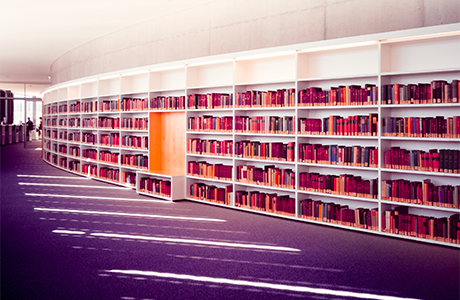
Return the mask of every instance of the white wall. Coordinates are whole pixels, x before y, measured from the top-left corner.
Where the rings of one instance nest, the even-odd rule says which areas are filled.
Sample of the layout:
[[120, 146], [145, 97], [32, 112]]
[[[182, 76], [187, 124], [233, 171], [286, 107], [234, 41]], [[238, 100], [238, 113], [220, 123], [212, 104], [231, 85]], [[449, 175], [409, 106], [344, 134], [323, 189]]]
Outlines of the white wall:
[[70, 51], [57, 59], [51, 66], [52, 84], [97, 74], [161, 63], [219, 54], [338, 38], [460, 22], [460, 1], [456, 0], [217, 0], [192, 8], [183, 10], [118, 31], [89, 42]]

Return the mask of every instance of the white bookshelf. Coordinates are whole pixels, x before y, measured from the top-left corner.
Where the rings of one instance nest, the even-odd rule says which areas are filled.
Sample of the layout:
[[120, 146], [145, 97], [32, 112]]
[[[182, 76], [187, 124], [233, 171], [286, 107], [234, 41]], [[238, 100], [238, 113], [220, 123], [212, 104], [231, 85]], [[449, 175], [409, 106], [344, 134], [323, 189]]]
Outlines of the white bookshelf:
[[[409, 214], [446, 219], [460, 212], [460, 208], [437, 205], [425, 205], [382, 199], [382, 181], [403, 179], [413, 181], [429, 179], [436, 185], [460, 185], [460, 174], [397, 169], [383, 167], [383, 154], [393, 146], [409, 150], [451, 149], [460, 150], [460, 138], [386, 136], [382, 134], [382, 119], [393, 117], [447, 117], [460, 116], [460, 98], [458, 103], [414, 104], [385, 104], [380, 102], [382, 89], [384, 85], [428, 83], [435, 80], [451, 81], [460, 77], [460, 24], [455, 24], [425, 30], [406, 31], [297, 45], [287, 47], [257, 50], [199, 59], [137, 69], [135, 74], [128, 70], [59, 85], [45, 92], [43, 98], [45, 103], [44, 132], [50, 131], [51, 137], [44, 136], [44, 159], [57, 167], [69, 170], [70, 164], [76, 167], [70, 171], [83, 175], [83, 165], [92, 164], [98, 173], [104, 166], [120, 171], [119, 185], [132, 186], [121, 181], [122, 172], [136, 173], [135, 187], [138, 193], [170, 201], [184, 199], [295, 220], [447, 246], [460, 247], [459, 240], [455, 243], [439, 238], [428, 238], [385, 232], [385, 212], [403, 206]], [[69, 155], [70, 147], [95, 150], [99, 156], [102, 150], [120, 154], [145, 155], [151, 162], [151, 149], [138, 149], [123, 147], [120, 142], [125, 135], [144, 137], [155, 135], [155, 129], [139, 130], [83, 128], [83, 119], [109, 117], [118, 118], [149, 118], [149, 124], [154, 113], [164, 114], [173, 111], [182, 114], [186, 121], [183, 131], [185, 138], [185, 165], [182, 174], [160, 170], [145, 170], [116, 163], [87, 160], [80, 156]], [[234, 150], [236, 143], [241, 141], [295, 143], [294, 161], [267, 160], [243, 157], [200, 154], [187, 152], [188, 139], [231, 141]], [[378, 147], [379, 167], [311, 163], [299, 161], [298, 145], [303, 143], [348, 146]], [[374, 198], [309, 191], [300, 188], [299, 180], [301, 172], [313, 172], [325, 175], [353, 174], [366, 180], [377, 179], [378, 196]], [[379, 127], [376, 135], [349, 136], [299, 133], [298, 118], [322, 119], [332, 115], [346, 116], [377, 114]], [[363, 87], [368, 83], [378, 87], [378, 101], [371, 105], [299, 106], [298, 92], [313, 87], [328, 90], [332, 87], [356, 85]], [[355, 209], [362, 208], [375, 212], [373, 228], [302, 217], [299, 203], [306, 198], [340, 205]], [[184, 97], [187, 104], [189, 94], [232, 94], [234, 106], [228, 108], [163, 110], [151, 108], [151, 99], [158, 97]], [[237, 181], [237, 166], [253, 166], [261, 168], [270, 165], [295, 172], [295, 188], [286, 188]], [[294, 213], [270, 212], [237, 206], [235, 198], [236, 191], [256, 191], [289, 196], [295, 200]], [[290, 134], [235, 132], [235, 117], [290, 116], [295, 117], [295, 131]], [[275, 91], [279, 89], [295, 89], [295, 105], [290, 107], [235, 107], [237, 95], [247, 91]], [[148, 99], [148, 109], [143, 111], [127, 111], [103, 112], [98, 108], [90, 112], [59, 112], [60, 106], [111, 101], [117, 101], [125, 98]], [[231, 181], [187, 175], [187, 164], [192, 161], [203, 161], [213, 164], [222, 164], [233, 168]], [[204, 115], [233, 117], [233, 131], [192, 131], [187, 128], [187, 119]], [[231, 187], [230, 197], [226, 204], [197, 199], [189, 193], [192, 184], [203, 184], [220, 188]], [[139, 184], [142, 176], [171, 182], [171, 195], [167, 196], [140, 191]], [[60, 132], [69, 135], [91, 133], [96, 135], [96, 143], [91, 145], [69, 140], [59, 140]], [[100, 134], [119, 134], [120, 144], [116, 146], [100, 145]], [[59, 126], [60, 122], [72, 123], [78, 119], [82, 120], [80, 126]], [[67, 154], [59, 153], [59, 145], [67, 146]], [[57, 131], [57, 138], [53, 138], [52, 131]], [[65, 164], [59, 162], [65, 157]]]

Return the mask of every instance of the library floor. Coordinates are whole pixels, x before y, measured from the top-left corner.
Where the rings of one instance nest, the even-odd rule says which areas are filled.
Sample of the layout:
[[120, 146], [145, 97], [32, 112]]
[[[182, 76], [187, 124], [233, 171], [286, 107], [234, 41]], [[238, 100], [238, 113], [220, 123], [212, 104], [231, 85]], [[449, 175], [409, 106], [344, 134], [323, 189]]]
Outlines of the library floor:
[[460, 299], [460, 249], [445, 247], [374, 235], [276, 218], [186, 201], [169, 203], [138, 195], [132, 190], [81, 177], [50, 166], [41, 159], [40, 142], [30, 142], [25, 149], [23, 144], [0, 146], [1, 214], [1, 299], [126, 299], [311, 299]]

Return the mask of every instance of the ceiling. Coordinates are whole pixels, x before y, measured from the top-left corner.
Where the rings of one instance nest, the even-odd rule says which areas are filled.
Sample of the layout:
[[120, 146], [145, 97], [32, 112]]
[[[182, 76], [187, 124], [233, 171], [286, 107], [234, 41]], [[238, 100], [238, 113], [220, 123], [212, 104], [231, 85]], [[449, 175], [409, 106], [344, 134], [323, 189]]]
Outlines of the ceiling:
[[65, 53], [87, 42], [123, 28], [178, 11], [188, 8], [215, 1], [207, 0], [82, 0], [75, 1], [62, 0], [0, 0], [0, 89], [7, 90], [12, 90], [15, 95], [24, 96], [38, 96], [40, 91], [49, 86], [50, 66], [58, 58]]

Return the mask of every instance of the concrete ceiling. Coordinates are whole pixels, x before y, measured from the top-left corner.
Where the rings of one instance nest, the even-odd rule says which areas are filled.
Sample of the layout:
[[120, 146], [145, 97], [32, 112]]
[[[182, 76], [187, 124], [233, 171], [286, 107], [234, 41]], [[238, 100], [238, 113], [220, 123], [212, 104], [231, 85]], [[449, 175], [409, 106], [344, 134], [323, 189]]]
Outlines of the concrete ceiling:
[[50, 66], [55, 60], [65, 53], [87, 42], [123, 28], [178, 11], [188, 8], [215, 1], [207, 0], [82, 0], [75, 1], [63, 0], [0, 0], [0, 89], [9, 89], [18, 94], [26, 90], [26, 94], [36, 94], [49, 84]]

